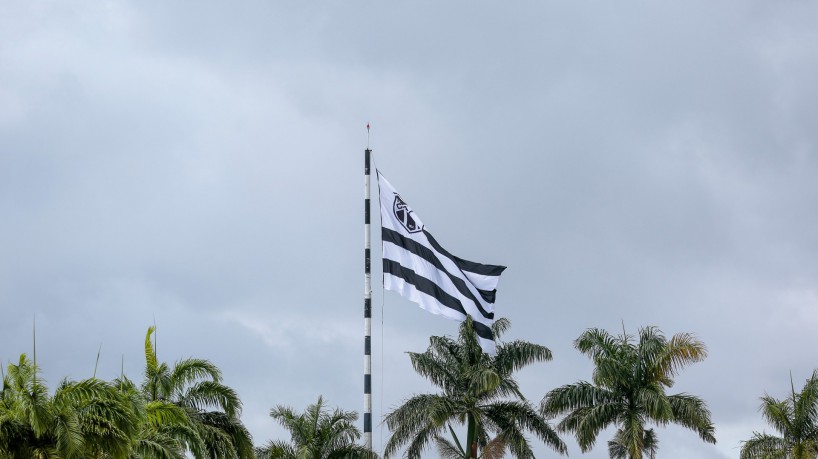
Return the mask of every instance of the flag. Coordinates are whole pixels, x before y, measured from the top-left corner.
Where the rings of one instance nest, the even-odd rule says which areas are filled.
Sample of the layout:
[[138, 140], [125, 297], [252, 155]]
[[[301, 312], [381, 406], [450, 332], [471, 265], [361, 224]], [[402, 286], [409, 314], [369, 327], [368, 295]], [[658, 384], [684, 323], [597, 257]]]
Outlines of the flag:
[[378, 170], [377, 172], [380, 198], [380, 210], [382, 229], [383, 283], [385, 289], [394, 291], [417, 304], [426, 311], [460, 321], [466, 320], [466, 316], [472, 317], [475, 331], [484, 353], [495, 354], [495, 342], [491, 327], [494, 321], [494, 304], [499, 277], [505, 267], [471, 262], [452, 255], [441, 246], [426, 229], [421, 220]]

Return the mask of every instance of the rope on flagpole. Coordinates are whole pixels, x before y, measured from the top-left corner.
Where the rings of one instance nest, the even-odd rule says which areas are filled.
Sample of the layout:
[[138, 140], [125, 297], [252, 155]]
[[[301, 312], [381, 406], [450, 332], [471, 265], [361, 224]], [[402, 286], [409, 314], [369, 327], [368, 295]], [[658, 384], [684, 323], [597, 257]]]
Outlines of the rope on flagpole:
[[[379, 427], [379, 451], [383, 454], [384, 446], [383, 442], [384, 420], [383, 408], [384, 392], [384, 376], [385, 372], [384, 347], [384, 319], [385, 315], [383, 282], [381, 282], [380, 307], [380, 369], [379, 416], [380, 420]], [[370, 152], [370, 170], [375, 169], [377, 175], [377, 167], [375, 164], [374, 157]], [[380, 191], [379, 182], [376, 177], [376, 184], [377, 188], [376, 192], [379, 203]], [[369, 123], [367, 123], [367, 132], [369, 136]]]
[[384, 450], [383, 439], [384, 416], [383, 412], [384, 384], [384, 374], [385, 370], [384, 363], [384, 292], [382, 288], [381, 295], [381, 367], [380, 396], [379, 409], [380, 423], [379, 427], [380, 433], [380, 450], [382, 454]]

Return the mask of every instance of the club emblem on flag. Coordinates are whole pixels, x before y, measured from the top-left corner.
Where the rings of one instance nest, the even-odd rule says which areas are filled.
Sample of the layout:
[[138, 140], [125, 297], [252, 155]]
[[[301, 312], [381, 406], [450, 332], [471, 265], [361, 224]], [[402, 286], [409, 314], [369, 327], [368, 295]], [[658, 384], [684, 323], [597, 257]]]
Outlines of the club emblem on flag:
[[393, 207], [394, 215], [404, 228], [410, 233], [416, 233], [422, 231], [422, 226], [419, 226], [411, 215], [413, 212], [396, 192]]

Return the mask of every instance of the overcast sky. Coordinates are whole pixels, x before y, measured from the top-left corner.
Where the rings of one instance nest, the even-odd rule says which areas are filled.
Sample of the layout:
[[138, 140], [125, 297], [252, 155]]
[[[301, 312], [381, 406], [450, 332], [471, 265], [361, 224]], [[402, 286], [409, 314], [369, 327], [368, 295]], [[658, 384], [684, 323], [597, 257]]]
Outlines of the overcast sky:
[[[145, 329], [157, 323], [159, 359], [171, 362], [192, 356], [213, 360], [244, 401], [243, 419], [258, 445], [284, 435], [267, 414], [278, 403], [302, 409], [321, 394], [343, 409], [362, 411], [363, 165], [367, 121], [377, 165], [447, 250], [466, 259], [509, 266], [500, 283], [496, 311], [513, 322], [508, 337], [548, 345], [555, 359], [519, 372], [524, 392], [535, 403], [556, 386], [591, 378], [592, 365], [571, 344], [586, 328], [597, 327], [616, 333], [654, 324], [666, 333], [692, 332], [709, 346], [709, 358], [684, 370], [671, 390], [704, 397], [712, 412], [718, 444], [704, 444], [693, 431], [659, 428], [660, 457], [732, 458], [754, 430], [767, 429], [758, 411], [761, 395], [787, 396], [791, 375], [799, 388], [818, 363], [818, 2], [745, 0], [665, 2], [443, 1], [249, 1], [1, 0], [0, 13], [0, 357], [5, 364], [31, 351], [32, 321], [37, 317], [37, 357], [52, 390], [62, 377], [89, 378], [101, 345], [98, 377], [113, 378], [123, 369], [133, 380], [141, 378]], [[414, 373], [404, 352], [425, 350], [430, 335], [455, 334], [458, 323], [428, 314], [392, 292], [381, 293], [379, 270], [374, 274], [374, 417], [432, 386]], [[605, 458], [609, 430], [585, 456], [567, 435], [571, 457]], [[375, 425], [374, 442], [378, 448], [390, 434]], [[556, 454], [537, 443], [538, 458]]]

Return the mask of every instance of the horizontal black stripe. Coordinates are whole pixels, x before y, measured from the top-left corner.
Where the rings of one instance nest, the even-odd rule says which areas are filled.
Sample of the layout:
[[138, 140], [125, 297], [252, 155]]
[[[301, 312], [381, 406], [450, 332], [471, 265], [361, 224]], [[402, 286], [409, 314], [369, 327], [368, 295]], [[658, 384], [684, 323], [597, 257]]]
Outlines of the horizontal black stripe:
[[370, 263], [371, 257], [371, 249], [367, 248], [365, 248], [365, 274], [367, 274], [371, 273], [371, 267]]
[[364, 210], [365, 216], [365, 224], [370, 224], [370, 200], [369, 198], [365, 198], [365, 212]]
[[365, 374], [364, 377], [364, 393], [367, 394], [371, 394], [371, 375], [369, 374]]
[[492, 341], [494, 341], [493, 333], [490, 327], [486, 325], [476, 321], [472, 321], [473, 327], [477, 335], [482, 338]]
[[364, 413], [363, 421], [364, 427], [364, 433], [370, 433], [372, 432], [372, 428], [371, 413], [367, 412], [368, 413]]
[[496, 289], [490, 291], [477, 289], [483, 299], [488, 303], [492, 304], [495, 302], [496, 296]]
[[397, 232], [388, 228], [382, 227], [382, 241], [391, 243], [406, 250], [428, 262], [447, 276], [459, 292], [465, 297], [472, 301], [476, 307], [485, 318], [489, 319], [493, 319], [493, 313], [486, 311], [472, 293], [469, 289], [464, 279], [449, 272], [443, 265], [439, 259], [432, 250], [413, 240], [408, 238]]
[[423, 231], [432, 246], [435, 250], [449, 258], [462, 270], [477, 274], [491, 276], [500, 276], [501, 274], [506, 268], [505, 266], [483, 264], [469, 261], [455, 256], [444, 249], [433, 237], [429, 232], [424, 229]]
[[[442, 289], [436, 284], [430, 280], [417, 274], [412, 270], [402, 266], [393, 260], [383, 259], [383, 273], [392, 275], [400, 278], [412, 285], [419, 291], [433, 297], [437, 302], [443, 306], [456, 311], [466, 316], [468, 315], [459, 300]], [[473, 321], [476, 334], [484, 339], [493, 340], [493, 333], [489, 327], [479, 322]], [[490, 318], [493, 319], [492, 313]]]
[[365, 344], [364, 342], [365, 347], [364, 351], [364, 355], [371, 355], [371, 337], [369, 336], [365, 336]]
[[364, 318], [371, 318], [371, 298], [365, 298], [364, 303]]
[[365, 149], [365, 175], [370, 175], [370, 160], [371, 150], [369, 149]]

